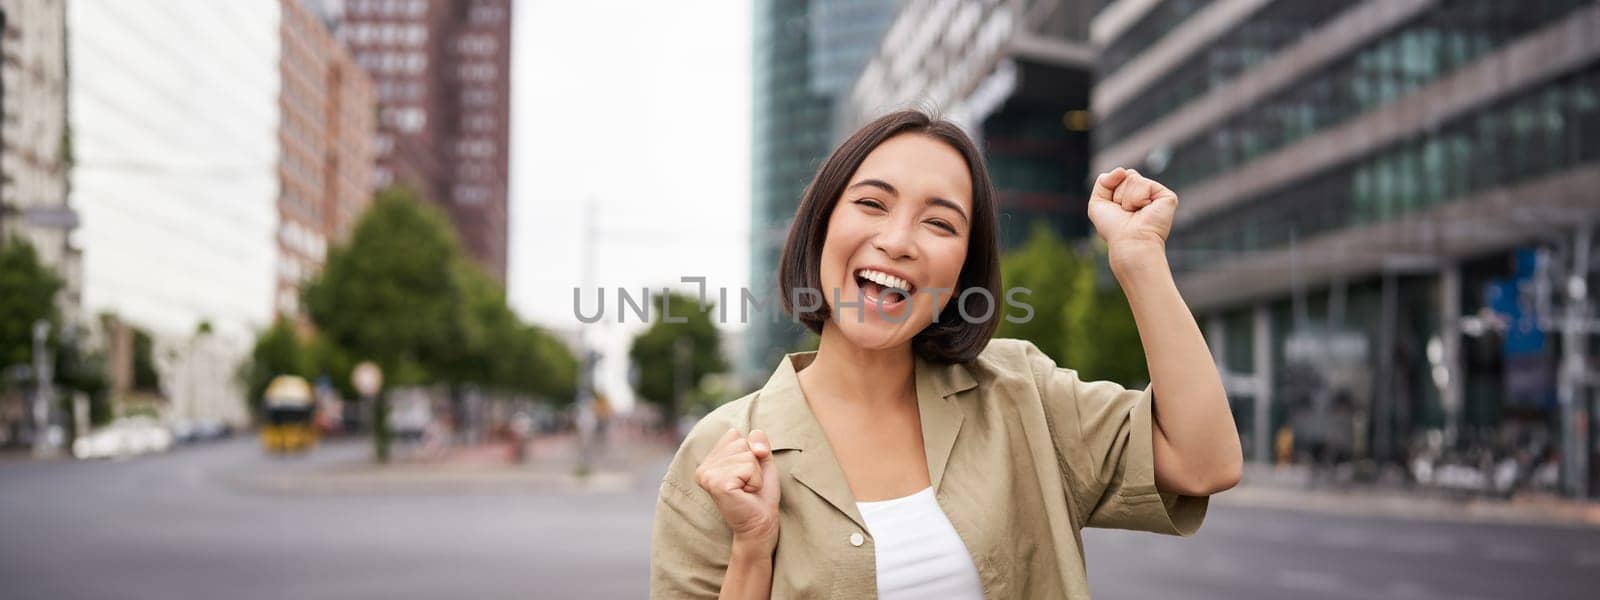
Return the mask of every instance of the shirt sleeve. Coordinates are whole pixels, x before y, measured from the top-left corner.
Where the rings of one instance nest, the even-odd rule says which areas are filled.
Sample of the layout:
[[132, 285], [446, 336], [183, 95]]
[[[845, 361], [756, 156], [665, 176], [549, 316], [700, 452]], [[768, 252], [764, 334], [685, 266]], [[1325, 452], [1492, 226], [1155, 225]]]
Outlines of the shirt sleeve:
[[670, 472], [662, 481], [655, 511], [650, 558], [650, 598], [658, 599], [716, 598], [720, 592], [731, 550], [731, 533], [707, 494], [692, 481], [686, 486], [673, 478]]
[[650, 595], [653, 599], [716, 598], [720, 592], [731, 554], [732, 534], [709, 494], [694, 481], [694, 471], [720, 435], [727, 430], [729, 424], [707, 418], [693, 428], [680, 447], [662, 479], [655, 511], [651, 546]]
[[1062, 475], [1077, 526], [1126, 529], [1185, 536], [1193, 534], [1201, 526], [1209, 499], [1162, 492], [1156, 488], [1153, 447], [1153, 392], [1150, 386], [1134, 391], [1110, 381], [1083, 382], [1075, 370], [1060, 367], [1033, 344], [1026, 343], [1027, 360], [1036, 382], [1062, 470]]

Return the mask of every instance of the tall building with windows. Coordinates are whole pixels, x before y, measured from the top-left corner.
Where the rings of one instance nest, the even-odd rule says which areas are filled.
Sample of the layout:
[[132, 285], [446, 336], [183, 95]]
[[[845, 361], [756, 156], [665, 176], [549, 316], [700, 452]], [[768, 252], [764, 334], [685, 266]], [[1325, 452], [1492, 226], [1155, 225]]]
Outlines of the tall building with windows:
[[751, 292], [762, 305], [751, 313], [747, 347], [741, 364], [744, 383], [758, 384], [783, 353], [794, 349], [804, 340], [804, 328], [783, 315], [777, 287], [777, 262], [802, 192], [837, 139], [846, 96], [862, 67], [877, 48], [899, 5], [899, 0], [758, 0], [753, 10], [753, 117], [751, 253]]
[[76, 314], [80, 298], [81, 253], [71, 241], [70, 233], [78, 221], [67, 201], [67, 173], [71, 158], [66, 125], [66, 9], [64, 0], [0, 0], [0, 23], [4, 23], [0, 44], [0, 127], [0, 244], [13, 239], [26, 240], [35, 250], [43, 263], [54, 269], [64, 286], [56, 301], [64, 315]]
[[278, 314], [298, 314], [298, 286], [321, 266], [326, 247], [345, 234], [371, 194], [373, 119], [370, 81], [328, 32], [308, 0], [217, 2], [209, 0], [75, 0], [67, 3], [67, 100], [72, 164], [69, 200], [83, 222], [73, 236], [82, 249], [83, 321], [94, 323], [104, 314], [148, 331], [154, 342], [163, 393], [177, 418], [218, 418], [242, 424], [248, 417], [243, 393], [231, 372], [247, 355], [256, 334]]
[[[65, 0], [0, 0], [0, 248], [17, 240], [32, 246], [41, 262], [55, 273], [63, 285], [54, 302], [68, 325], [76, 315], [80, 297], [81, 253], [70, 237], [77, 219], [67, 202], [67, 170], [70, 158], [66, 134], [66, 75]], [[0, 446], [20, 443], [35, 432], [31, 400], [26, 394], [0, 394]]]
[[277, 167], [279, 178], [277, 252], [276, 312], [285, 316], [303, 316], [299, 302], [302, 284], [322, 267], [329, 245], [344, 239], [370, 201], [374, 190], [375, 101], [372, 82], [346, 49], [334, 39], [317, 13], [299, 0], [282, 0], [279, 108], [279, 140], [282, 152]]
[[1594, 228], [1600, 216], [1600, 8], [1593, 1], [1395, 0], [1304, 2], [1285, 0], [1117, 0], [1094, 18], [1090, 36], [1100, 51], [1100, 76], [1092, 93], [1094, 172], [1129, 165], [1177, 190], [1182, 203], [1168, 249], [1184, 296], [1201, 319], [1222, 368], [1251, 459], [1278, 459], [1284, 449], [1321, 446], [1381, 475], [1429, 453], [1505, 448], [1559, 457], [1561, 488], [1572, 495], [1593, 495], [1597, 486], [1594, 387]]
[[449, 213], [467, 252], [492, 275], [505, 283], [508, 242], [507, 199], [509, 176], [511, 0], [466, 0], [442, 2], [423, 0], [346, 0], [329, 3], [329, 13], [338, 36], [374, 80], [378, 97], [377, 184], [407, 183]]
[[1088, 24], [1097, 4], [1090, 0], [1038, 0], [964, 3], [917, 0], [906, 2], [881, 45], [851, 89], [848, 116], [857, 126], [889, 111], [907, 107], [931, 108], [963, 127], [982, 147], [998, 195], [999, 239], [1003, 250], [1022, 244], [1038, 225], [1064, 238], [1079, 238], [1090, 232], [1086, 214], [1090, 116], [1088, 106], [1096, 55], [1088, 40]]

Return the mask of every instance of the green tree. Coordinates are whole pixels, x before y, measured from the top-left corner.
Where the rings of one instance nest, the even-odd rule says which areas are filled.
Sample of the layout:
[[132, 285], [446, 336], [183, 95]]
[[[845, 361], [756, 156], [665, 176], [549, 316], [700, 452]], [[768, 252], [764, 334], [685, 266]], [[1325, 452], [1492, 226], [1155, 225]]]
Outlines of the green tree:
[[[41, 320], [50, 324], [49, 345], [53, 359], [54, 382], [65, 392], [82, 392], [90, 397], [92, 423], [102, 423], [109, 420], [108, 380], [105, 374], [105, 361], [102, 355], [84, 352], [81, 336], [62, 332], [60, 314], [54, 302], [55, 295], [64, 287], [62, 281], [40, 261], [34, 248], [25, 240], [13, 237], [0, 250], [0, 367], [33, 363], [33, 325]], [[72, 393], [59, 393], [60, 410], [71, 411]], [[10, 385], [10, 381], [0, 379], [0, 388]], [[82, 433], [68, 429], [72, 436]], [[68, 419], [69, 429], [76, 422]]]
[[281, 317], [257, 337], [244, 373], [244, 383], [248, 391], [247, 400], [253, 413], [259, 415], [262, 407], [264, 393], [273, 378], [282, 375], [306, 376], [309, 372], [308, 357], [291, 321]]
[[578, 365], [577, 358], [561, 341], [541, 328], [533, 325], [521, 324], [507, 331], [506, 338], [500, 346], [503, 358], [496, 363], [504, 371], [496, 374], [494, 379], [501, 388], [540, 397], [553, 405], [561, 406], [569, 404], [574, 400], [576, 392]]
[[[1059, 364], [1067, 364], [1068, 342], [1073, 332], [1067, 321], [1066, 307], [1074, 292], [1074, 281], [1081, 272], [1092, 269], [1080, 255], [1042, 222], [1034, 226], [1026, 243], [1005, 255], [1001, 262], [1003, 288], [1007, 290], [1020, 287], [1029, 289], [1032, 293], [1015, 295], [1015, 300], [1031, 305], [1034, 312], [1031, 320], [1021, 324], [1002, 319], [996, 336], [1023, 339], [1032, 342]], [[999, 314], [1023, 315], [1013, 309]], [[1006, 308], [1005, 300], [1000, 298], [1000, 307]]]
[[[304, 293], [307, 313], [320, 332], [355, 360], [374, 360], [383, 370], [390, 386], [438, 381], [459, 359], [463, 328], [463, 295], [456, 265], [461, 258], [458, 243], [446, 217], [436, 208], [424, 204], [408, 187], [390, 187], [378, 193], [355, 227], [347, 244], [336, 246], [329, 253], [323, 271], [308, 284]], [[380, 393], [373, 406], [375, 451], [379, 461], [387, 461], [389, 436], [385, 401]]]
[[320, 333], [315, 332], [300, 345], [305, 357], [308, 376], [314, 379], [326, 378], [336, 391], [344, 398], [354, 398], [360, 396], [349, 377], [356, 363], [345, 350]]
[[460, 310], [453, 318], [452, 326], [456, 342], [439, 370], [439, 376], [454, 386], [470, 383], [506, 388], [515, 366], [505, 350], [517, 340], [519, 321], [506, 303], [504, 290], [497, 282], [475, 265], [462, 260], [453, 265], [452, 271], [460, 298]]
[[[1092, 254], [1087, 267], [1078, 271], [1072, 279], [1072, 290], [1065, 311], [1068, 330], [1074, 334], [1067, 339], [1067, 357], [1071, 366], [1079, 371], [1085, 379], [1104, 379], [1118, 382], [1128, 386], [1139, 385], [1149, 381], [1147, 366], [1138, 331], [1125, 295], [1112, 278], [1101, 276], [1101, 272], [1092, 266], [1106, 264], [1104, 254]], [[1102, 278], [1110, 282], [1102, 285]]]
[[1026, 287], [1032, 294], [1017, 297], [1033, 306], [1034, 316], [1027, 324], [1002, 321], [996, 336], [1030, 340], [1060, 365], [1078, 370], [1086, 379], [1108, 379], [1131, 386], [1148, 381], [1145, 359], [1135, 323], [1125, 296], [1110, 277], [1104, 276], [1105, 257], [1103, 252], [1075, 249], [1042, 224], [1034, 226], [1027, 243], [1002, 257], [1003, 286], [1007, 288]]
[[510, 392], [542, 397], [554, 404], [570, 403], [575, 393], [577, 362], [569, 349], [557, 339], [539, 327], [522, 323], [508, 305], [501, 285], [476, 265], [462, 261], [455, 270], [463, 297], [463, 312], [457, 325], [459, 345], [446, 370], [446, 379], [455, 385], [475, 384]]
[[133, 327], [133, 390], [160, 395], [160, 375], [155, 365], [155, 354], [153, 337], [145, 329]]
[[[700, 308], [696, 297], [673, 292], [667, 295], [651, 295], [651, 326], [634, 339], [629, 355], [639, 374], [637, 392], [641, 398], [660, 406], [667, 427], [672, 427], [679, 413], [679, 391], [686, 393], [698, 387], [703, 376], [726, 371], [727, 367], [720, 350], [720, 336], [711, 318], [712, 304]], [[678, 323], [668, 322], [668, 314], [674, 320], [684, 320]]]
[[[38, 320], [50, 322], [53, 332], [60, 318], [53, 299], [63, 285], [51, 270], [41, 263], [32, 245], [13, 236], [0, 250], [0, 368], [21, 364], [31, 364], [33, 357], [33, 327]], [[10, 382], [0, 382], [4, 386]]]

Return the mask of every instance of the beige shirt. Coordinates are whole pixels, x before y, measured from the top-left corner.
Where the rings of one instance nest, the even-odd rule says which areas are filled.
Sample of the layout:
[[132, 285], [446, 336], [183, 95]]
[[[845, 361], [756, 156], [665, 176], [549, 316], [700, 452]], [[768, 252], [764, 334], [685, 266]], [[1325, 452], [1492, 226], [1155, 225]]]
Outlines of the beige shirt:
[[[1061, 368], [1028, 341], [996, 339], [971, 363], [944, 365], [916, 359], [916, 387], [930, 478], [938, 502], [974, 559], [986, 598], [1089, 598], [1080, 530], [1085, 527], [1107, 527], [1190, 536], [1202, 524], [1208, 498], [1159, 493], [1154, 479], [1151, 389], [1129, 390], [1113, 382], [1083, 382], [1074, 370]], [[821, 428], [803, 396], [796, 373], [814, 359], [815, 352], [789, 354], [761, 390], [724, 405], [704, 417], [687, 436], [662, 481], [656, 509], [651, 557], [652, 598], [716, 598], [728, 562], [732, 535], [709, 495], [694, 482], [694, 470], [726, 429], [764, 429], [772, 443], [781, 484], [779, 539], [774, 556], [772, 598], [876, 599], [874, 544]]]

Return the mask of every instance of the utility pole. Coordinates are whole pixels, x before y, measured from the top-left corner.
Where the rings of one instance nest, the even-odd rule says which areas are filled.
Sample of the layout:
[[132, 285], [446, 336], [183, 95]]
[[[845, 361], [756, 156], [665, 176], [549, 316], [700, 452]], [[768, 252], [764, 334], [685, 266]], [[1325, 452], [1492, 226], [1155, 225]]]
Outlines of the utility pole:
[[1573, 497], [1585, 498], [1589, 497], [1590, 409], [1590, 378], [1586, 358], [1587, 337], [1597, 331], [1591, 319], [1587, 283], [1590, 266], [1589, 257], [1593, 239], [1593, 223], [1580, 225], [1573, 238], [1571, 268], [1561, 289], [1565, 297], [1565, 307], [1559, 323], [1562, 342], [1562, 357], [1559, 369], [1557, 393], [1560, 407], [1562, 435], [1562, 468], [1565, 491]]
[[[592, 343], [589, 325], [579, 324], [579, 368], [575, 404], [578, 413], [576, 419], [579, 446], [577, 472], [585, 475], [591, 472], [593, 439], [597, 428], [596, 417], [594, 413], [593, 370], [597, 355], [591, 348]], [[596, 248], [595, 201], [591, 198], [585, 203], [584, 226], [584, 245], [582, 269], [583, 290], [594, 290], [594, 269]], [[599, 299], [603, 316], [603, 293]]]
[[53, 374], [53, 357], [49, 355], [48, 340], [50, 325], [47, 320], [41, 319], [34, 323], [32, 331], [33, 337], [33, 346], [35, 393], [33, 410], [34, 424], [33, 448], [36, 456], [46, 456], [54, 453], [55, 447], [50, 423], [51, 409], [54, 403]]

